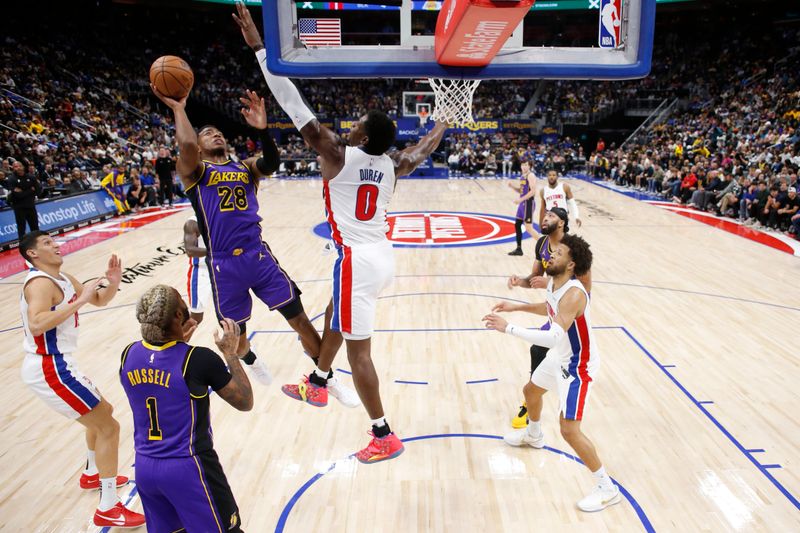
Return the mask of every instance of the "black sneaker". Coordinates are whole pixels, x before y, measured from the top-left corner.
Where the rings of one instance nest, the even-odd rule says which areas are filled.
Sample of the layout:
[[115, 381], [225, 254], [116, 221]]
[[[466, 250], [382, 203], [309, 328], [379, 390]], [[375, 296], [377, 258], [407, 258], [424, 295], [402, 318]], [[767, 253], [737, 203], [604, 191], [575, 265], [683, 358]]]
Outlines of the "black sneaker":
[[511, 252], [508, 253], [508, 255], [513, 256], [522, 256], [523, 254], [523, 252], [521, 248], [517, 248]]

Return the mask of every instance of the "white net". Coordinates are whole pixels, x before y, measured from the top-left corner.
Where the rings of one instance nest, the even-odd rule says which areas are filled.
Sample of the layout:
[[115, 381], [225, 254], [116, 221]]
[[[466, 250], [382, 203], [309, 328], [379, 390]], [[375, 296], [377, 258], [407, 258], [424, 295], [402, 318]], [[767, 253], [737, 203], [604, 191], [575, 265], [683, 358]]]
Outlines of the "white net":
[[458, 126], [474, 122], [472, 114], [473, 95], [481, 80], [439, 79], [432, 78], [428, 80], [435, 94], [435, 101], [434, 110], [431, 117], [434, 121], [439, 121]]

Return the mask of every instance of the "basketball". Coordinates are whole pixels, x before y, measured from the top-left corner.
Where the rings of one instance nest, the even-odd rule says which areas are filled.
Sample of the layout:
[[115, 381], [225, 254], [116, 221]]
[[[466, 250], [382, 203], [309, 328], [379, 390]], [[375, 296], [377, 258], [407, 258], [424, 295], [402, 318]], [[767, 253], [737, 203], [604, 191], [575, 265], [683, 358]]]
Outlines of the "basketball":
[[179, 57], [168, 55], [160, 57], [154, 61], [150, 68], [149, 75], [151, 82], [162, 95], [178, 100], [182, 99], [189, 93], [192, 88], [194, 80], [194, 75], [188, 63]]

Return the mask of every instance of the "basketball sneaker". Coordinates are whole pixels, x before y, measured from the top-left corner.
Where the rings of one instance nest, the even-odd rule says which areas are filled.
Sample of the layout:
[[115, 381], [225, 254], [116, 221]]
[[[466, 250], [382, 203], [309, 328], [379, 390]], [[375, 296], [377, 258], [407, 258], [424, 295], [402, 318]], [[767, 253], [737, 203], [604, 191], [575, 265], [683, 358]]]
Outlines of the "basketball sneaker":
[[512, 418], [512, 427], [516, 429], [521, 429], [526, 427], [528, 422], [527, 413], [527, 407], [525, 401], [520, 407], [518, 414]]
[[372, 432], [367, 432], [374, 437], [367, 447], [354, 454], [357, 460], [365, 464], [370, 464], [386, 460], [392, 459], [403, 453], [404, 449], [402, 442], [394, 433], [390, 433], [386, 436], [381, 438], [375, 437]]
[[[79, 483], [81, 489], [90, 490], [100, 490], [100, 481], [99, 474], [89, 475], [83, 473], [80, 478]], [[119, 475], [116, 478], [116, 488], [122, 487], [128, 484], [129, 478], [125, 476]]]
[[517, 248], [511, 252], [508, 253], [509, 256], [524, 256], [523, 251], [521, 248]]
[[335, 376], [327, 379], [327, 388], [330, 395], [337, 399], [340, 403], [346, 407], [351, 408], [357, 407], [361, 405], [361, 401], [356, 391], [340, 382]]
[[103, 511], [97, 509], [94, 515], [93, 522], [95, 526], [105, 527], [128, 528], [134, 528], [142, 526], [145, 522], [145, 518], [143, 514], [137, 513], [125, 507], [122, 502], [118, 502], [115, 506], [110, 509]]
[[576, 503], [579, 509], [585, 512], [594, 512], [599, 511], [611, 505], [618, 504], [621, 500], [619, 488], [614, 483], [611, 488], [605, 488], [599, 485], [595, 487], [591, 493]]
[[544, 447], [544, 436], [542, 432], [537, 436], [531, 436], [527, 428], [522, 429], [517, 429], [505, 435], [503, 439], [508, 444], [512, 446], [518, 447], [526, 445], [535, 448], [540, 449]]
[[316, 385], [310, 382], [308, 377], [305, 375], [299, 384], [286, 384], [281, 387], [282, 392], [288, 396], [300, 401], [308, 403], [313, 406], [322, 407], [326, 406], [328, 402], [328, 388]]
[[273, 378], [267, 366], [260, 358], [256, 358], [252, 365], [245, 364], [244, 366], [250, 370], [258, 382], [265, 386], [269, 386], [272, 382]]

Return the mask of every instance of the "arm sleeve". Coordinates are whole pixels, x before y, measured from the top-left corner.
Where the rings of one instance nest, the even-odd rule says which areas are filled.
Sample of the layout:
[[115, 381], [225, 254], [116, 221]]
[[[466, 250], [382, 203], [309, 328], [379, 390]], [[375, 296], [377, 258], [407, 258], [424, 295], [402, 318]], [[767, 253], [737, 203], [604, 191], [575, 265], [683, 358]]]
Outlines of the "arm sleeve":
[[256, 52], [256, 56], [265, 79], [273, 95], [280, 106], [287, 114], [297, 129], [300, 130], [307, 124], [316, 118], [313, 112], [308, 108], [299, 92], [293, 83], [287, 78], [276, 76], [270, 73], [266, 66], [266, 50], [262, 49]]
[[553, 322], [548, 330], [529, 330], [509, 323], [504, 332], [520, 338], [531, 344], [548, 348], [555, 346], [565, 333], [562, 327], [558, 324]]
[[576, 202], [574, 198], [568, 200], [568, 204], [569, 218], [572, 219], [576, 219], [580, 218], [579, 209]]
[[279, 167], [280, 161], [278, 149], [273, 138], [270, 134], [267, 129], [259, 131], [259, 137], [262, 147], [262, 156], [256, 160], [256, 167], [265, 175], [269, 175], [275, 172]]
[[205, 394], [209, 386], [212, 390], [217, 391], [227, 385], [232, 378], [224, 362], [220, 356], [210, 349], [203, 347], [193, 347], [189, 359], [186, 371], [184, 378], [188, 385], [192, 394], [199, 395]]

